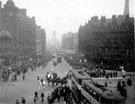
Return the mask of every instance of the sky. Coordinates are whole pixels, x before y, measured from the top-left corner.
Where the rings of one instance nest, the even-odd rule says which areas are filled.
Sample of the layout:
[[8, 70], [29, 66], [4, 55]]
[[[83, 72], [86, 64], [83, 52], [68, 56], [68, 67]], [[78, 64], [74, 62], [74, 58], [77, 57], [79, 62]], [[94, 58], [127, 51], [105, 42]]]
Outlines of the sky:
[[[66, 33], [70, 31], [73, 32], [77, 32], [80, 25], [84, 25], [92, 16], [105, 16], [108, 18], [115, 14], [116, 15], [123, 14], [125, 2], [125, 0], [12, 0], [14, 1], [16, 6], [20, 8], [26, 8], [27, 10], [27, 15], [31, 17], [34, 16], [35, 16], [37, 25], [39, 25], [43, 28], [45, 29], [47, 36], [48, 39], [52, 37], [51, 36], [54, 30], [59, 38], [60, 38], [63, 33]], [[135, 16], [134, 14], [135, 12], [134, 7], [135, 3], [134, 0], [129, 0], [130, 2], [129, 7], [130, 5], [130, 14], [131, 16]], [[7, 0], [1, 0], [0, 1], [2, 1], [2, 4], [5, 4]]]

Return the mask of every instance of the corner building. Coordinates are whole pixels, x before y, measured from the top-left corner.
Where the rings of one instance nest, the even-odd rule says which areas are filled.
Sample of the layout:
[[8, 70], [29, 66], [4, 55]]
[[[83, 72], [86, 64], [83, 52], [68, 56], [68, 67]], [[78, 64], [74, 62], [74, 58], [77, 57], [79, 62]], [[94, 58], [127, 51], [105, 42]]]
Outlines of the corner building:
[[80, 27], [79, 32], [79, 41], [78, 48], [80, 53], [83, 53], [89, 62], [92, 63], [96, 64], [101, 65], [109, 69], [118, 70], [120, 70], [120, 66], [124, 66], [125, 70], [128, 71], [134, 71], [134, 18], [128, 16], [120, 15], [118, 17], [114, 15], [113, 15], [111, 19], [107, 19], [104, 16], [100, 18], [99, 20], [97, 16], [92, 17], [90, 21], [83, 26]]
[[21, 59], [25, 59], [32, 56], [36, 54], [36, 36], [36, 27], [35, 18], [33, 17], [31, 18], [27, 16], [27, 10], [25, 9], [21, 9], [15, 6], [14, 2], [12, 0], [8, 0], [2, 9], [2, 4], [0, 1], [0, 17], [2, 25], [2, 30], [9, 31], [11, 33], [12, 43], [12, 50], [13, 54], [12, 59], [15, 60]]

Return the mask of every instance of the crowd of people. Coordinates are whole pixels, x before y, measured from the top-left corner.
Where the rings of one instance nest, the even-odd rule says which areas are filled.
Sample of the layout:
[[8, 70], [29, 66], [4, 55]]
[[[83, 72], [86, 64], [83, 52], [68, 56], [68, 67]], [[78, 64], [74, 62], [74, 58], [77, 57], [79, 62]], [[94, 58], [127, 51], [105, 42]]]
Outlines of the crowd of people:
[[[58, 74], [52, 71], [48, 71], [50, 72], [47, 72], [46, 77], [45, 75], [46, 79], [47, 83], [48, 81], [48, 86], [51, 87], [55, 88], [54, 89], [50, 94], [49, 92], [47, 98], [48, 104], [52, 104], [56, 101], [60, 102], [60, 100], [64, 98], [64, 100], [67, 104], [67, 102], [72, 102], [68, 99], [71, 98], [71, 92], [70, 88], [68, 84], [68, 77], [66, 76], [62, 78], [61, 78], [57, 75]], [[39, 92], [35, 92], [34, 97], [34, 102], [36, 103], [39, 99]], [[44, 85], [43, 81], [44, 82], [43, 78], [41, 78], [38, 76], [37, 75], [37, 80], [40, 81], [41, 85], [44, 86]], [[41, 96], [41, 102], [44, 102], [45, 94], [42, 92], [40, 96]]]
[[61, 85], [56, 87], [53, 92], [52, 91], [50, 95], [49, 93], [47, 99], [49, 104], [50, 104], [54, 103], [57, 98], [58, 103], [63, 96], [65, 102], [67, 103], [68, 101], [68, 96], [69, 98], [71, 94], [70, 87], [66, 84], [61, 84]]
[[84, 62], [83, 64], [81, 64], [76, 60], [72, 59], [74, 58], [69, 58], [65, 57], [65, 59], [73, 68], [74, 69], [79, 70], [83, 70], [89, 75], [94, 78], [100, 78], [104, 77], [109, 78], [113, 78], [118, 77], [118, 71], [108, 71], [97, 65], [92, 65], [94, 64], [88, 65], [88, 64], [87, 62], [84, 66]]
[[1, 64], [0, 67], [1, 71], [0, 72], [1, 80], [5, 82], [5, 81], [9, 81], [11, 77], [11, 81], [17, 81], [17, 76], [20, 76], [18, 75], [23, 74], [23, 78], [21, 79], [25, 80], [25, 75], [27, 71], [28, 73], [28, 70], [35, 71], [37, 67], [38, 67], [42, 66], [43, 68], [44, 69], [47, 64], [49, 60], [45, 58], [33, 57], [35, 58], [31, 58], [26, 60], [20, 60], [15, 63], [8, 66], [5, 66]]
[[[93, 78], [106, 78], [108, 80], [110, 78], [122, 77], [118, 80], [119, 81], [115, 83], [117, 83], [117, 89], [120, 93], [120, 94], [126, 98], [127, 98], [127, 94], [126, 85], [132, 86], [132, 82], [131, 77], [126, 79], [126, 72], [123, 67], [122, 69], [121, 67], [121, 71], [110, 70], [106, 70], [103, 68], [97, 65], [93, 65], [92, 63], [92, 65], [88, 65], [86, 62], [85, 66], [83, 62], [83, 64], [79, 64], [81, 63], [73, 58], [67, 57], [65, 57], [65, 59], [73, 68], [74, 69], [78, 70], [82, 70], [86, 72], [87, 72], [87, 74], [91, 76]], [[107, 81], [105, 81], [105, 85], [107, 88]]]
[[58, 85], [59, 83], [62, 84], [62, 85], [67, 83], [67, 77], [60, 78], [57, 74], [58, 73], [52, 72], [47, 72], [46, 77], [46, 79], [48, 83], [49, 86], [50, 84], [50, 82], [53, 87]]
[[[0, 80], [4, 82], [9, 82], [9, 81], [13, 82], [18, 80], [18, 76], [22, 75], [22, 80], [24, 81], [26, 77], [25, 73], [26, 74], [29, 70], [30, 71], [32, 72], [37, 70], [37, 68], [41, 66], [43, 69], [45, 68], [50, 59], [47, 57], [35, 57], [25, 60], [19, 60], [15, 63], [8, 66], [4, 66], [2, 63], [0, 66], [0, 70], [1, 68], [0, 73]], [[16, 104], [26, 104], [26, 100], [23, 96], [20, 102], [18, 99], [17, 99], [15, 103]], [[41, 96], [42, 100], [40, 101], [43, 102], [44, 100], [44, 93], [42, 93]]]

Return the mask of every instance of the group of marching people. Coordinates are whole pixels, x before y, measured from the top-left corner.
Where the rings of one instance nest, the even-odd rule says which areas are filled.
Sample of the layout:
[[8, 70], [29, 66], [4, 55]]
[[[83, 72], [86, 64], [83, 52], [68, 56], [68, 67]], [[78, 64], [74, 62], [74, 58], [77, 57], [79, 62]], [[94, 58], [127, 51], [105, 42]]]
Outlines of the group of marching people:
[[56, 87], [53, 91], [54, 92], [50, 92], [52, 93], [48, 95], [47, 99], [49, 104], [51, 104], [55, 102], [57, 98], [58, 103], [62, 97], [63, 99], [64, 97], [64, 100], [67, 104], [68, 100], [69, 99], [67, 98], [71, 96], [71, 92], [70, 87], [66, 84], [68, 83], [64, 84], [60, 84], [62, 85]]
[[57, 86], [60, 82], [60, 84], [64, 84], [67, 83], [67, 77], [61, 78], [56, 74], [58, 73], [52, 72], [47, 72], [46, 77], [46, 79], [48, 83], [48, 85], [52, 85], [52, 87]]

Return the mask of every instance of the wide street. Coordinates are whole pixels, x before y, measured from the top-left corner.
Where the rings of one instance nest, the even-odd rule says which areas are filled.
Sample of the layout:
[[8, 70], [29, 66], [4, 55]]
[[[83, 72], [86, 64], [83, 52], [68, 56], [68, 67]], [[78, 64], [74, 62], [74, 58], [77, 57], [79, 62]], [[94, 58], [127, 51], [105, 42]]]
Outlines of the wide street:
[[[25, 104], [35, 104], [33, 103], [34, 93], [36, 91], [38, 91], [40, 95], [40, 92], [44, 92], [45, 96], [45, 100], [47, 97], [48, 93], [50, 93], [53, 89], [52, 87], [47, 85], [47, 82], [43, 88], [37, 80], [37, 77], [39, 74], [40, 78], [45, 78], [45, 76], [47, 72], [47, 71], [51, 71], [52, 67], [54, 69], [53, 71], [57, 73], [59, 77], [64, 77], [71, 68], [65, 61], [66, 60], [62, 60], [62, 63], [60, 63], [56, 66], [53, 65], [52, 61], [49, 62], [47, 66], [43, 71], [43, 69], [42, 67], [36, 69], [38, 70], [32, 72], [30, 69], [28, 73], [26, 73], [26, 77], [25, 81], [22, 80], [22, 76], [21, 74], [18, 78], [18, 81], [14, 82], [8, 81], [10, 82], [0, 82], [0, 103], [9, 104], [15, 104], [16, 99], [18, 99], [20, 102], [23, 96], [25, 98], [27, 103]], [[40, 104], [41, 100], [42, 99], [39, 99], [38, 104]], [[61, 104], [65, 103], [62, 100]], [[46, 102], [45, 102], [41, 104], [46, 104]], [[55, 103], [57, 104], [57, 102]]]
[[[15, 104], [15, 101], [18, 99], [20, 102], [23, 96], [26, 100], [26, 104], [41, 104], [41, 99], [40, 97], [37, 103], [34, 103], [33, 101], [34, 97], [34, 93], [36, 90], [39, 94], [39, 97], [41, 92], [44, 92], [45, 96], [45, 99], [47, 99], [47, 95], [52, 91], [53, 91], [54, 88], [50, 86], [49, 87], [47, 83], [46, 82], [44, 87], [40, 85], [39, 81], [37, 81], [37, 77], [38, 75], [45, 80], [45, 76], [47, 72], [52, 70], [53, 68], [53, 72], [56, 72], [60, 77], [64, 77], [71, 68], [72, 70], [72, 67], [68, 64], [66, 63], [64, 59], [62, 59], [62, 63], [60, 63], [56, 66], [54, 66], [52, 61], [49, 61], [48, 65], [47, 66], [43, 71], [43, 68], [41, 67], [37, 68], [37, 70], [32, 72], [30, 69], [29, 72], [26, 73], [26, 78], [24, 82], [22, 79], [22, 75], [19, 76], [17, 81], [15, 82], [11, 82], [11, 78], [8, 82], [4, 82], [0, 81], [0, 104]], [[134, 89], [135, 85], [135, 81], [133, 77], [133, 86], [128, 86], [126, 87], [127, 91], [127, 95], [126, 104], [132, 104], [135, 100], [135, 91]], [[110, 83], [112, 84], [107, 86], [112, 86], [112, 89], [115, 85], [116, 86], [117, 81], [113, 81]], [[64, 104], [63, 100], [62, 100], [58, 103], [56, 99], [55, 104]], [[46, 102], [42, 103], [43, 104], [47, 104], [47, 100], [44, 101]], [[102, 83], [103, 82], [99, 80], [98, 82]]]

